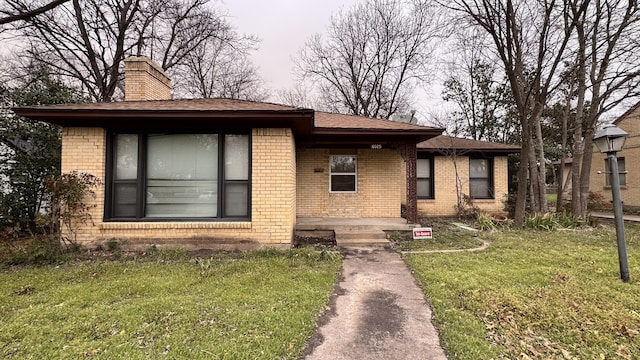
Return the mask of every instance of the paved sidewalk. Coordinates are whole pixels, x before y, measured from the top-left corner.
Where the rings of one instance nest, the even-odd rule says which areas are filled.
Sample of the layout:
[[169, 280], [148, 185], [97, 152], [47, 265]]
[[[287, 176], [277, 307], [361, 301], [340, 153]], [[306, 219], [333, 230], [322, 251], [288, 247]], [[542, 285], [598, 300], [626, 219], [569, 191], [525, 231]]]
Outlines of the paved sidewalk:
[[[593, 217], [609, 219], [613, 219], [615, 218], [613, 213], [605, 212], [591, 212], [591, 216]], [[624, 215], [623, 213], [623, 219], [626, 221], [640, 222], [640, 216], [634, 215]]]
[[325, 359], [447, 359], [440, 345], [438, 334], [431, 322], [431, 310], [408, 268], [397, 253], [388, 250], [367, 248], [347, 248], [342, 271], [343, 278], [336, 288], [330, 304], [330, 309], [321, 317], [318, 331], [314, 334], [307, 345], [303, 358], [308, 360]]

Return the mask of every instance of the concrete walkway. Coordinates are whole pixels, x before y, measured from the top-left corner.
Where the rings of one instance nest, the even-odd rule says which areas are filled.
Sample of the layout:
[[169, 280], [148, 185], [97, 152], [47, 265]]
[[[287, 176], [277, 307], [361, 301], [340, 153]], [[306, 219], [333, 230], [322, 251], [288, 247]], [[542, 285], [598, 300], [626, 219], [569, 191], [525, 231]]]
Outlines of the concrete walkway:
[[319, 320], [319, 328], [309, 341], [303, 355], [304, 359], [312, 360], [365, 359], [447, 359], [441, 346], [438, 335], [431, 322], [432, 314], [423, 294], [412, 275], [398, 254], [389, 250], [366, 248], [348, 248], [346, 252], [342, 272], [342, 280], [338, 285], [329, 305], [330, 309]]
[[[614, 215], [611, 211], [611, 213], [607, 212], [591, 212], [592, 217], [608, 219], [615, 219]], [[640, 222], [640, 216], [634, 215], [627, 215], [623, 214], [623, 218], [625, 221]]]

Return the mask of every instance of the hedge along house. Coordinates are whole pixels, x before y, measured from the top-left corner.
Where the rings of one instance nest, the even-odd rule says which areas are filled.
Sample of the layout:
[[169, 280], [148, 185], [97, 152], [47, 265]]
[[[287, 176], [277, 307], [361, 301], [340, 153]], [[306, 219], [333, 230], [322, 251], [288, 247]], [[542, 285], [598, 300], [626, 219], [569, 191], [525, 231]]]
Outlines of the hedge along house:
[[435, 216], [447, 216], [456, 215], [458, 201], [468, 197], [473, 205], [486, 212], [504, 214], [504, 202], [508, 194], [508, 154], [521, 152], [518, 146], [441, 135], [417, 144], [417, 201], [419, 214]]
[[[18, 115], [62, 125], [62, 173], [76, 171], [93, 174], [105, 182], [98, 190], [92, 214], [93, 223], [77, 227], [76, 240], [85, 245], [98, 244], [109, 239], [125, 240], [131, 245], [167, 244], [201, 247], [249, 247], [262, 244], [291, 245], [297, 220], [305, 218], [400, 218], [401, 202], [409, 205], [408, 221], [415, 222], [417, 213], [416, 184], [416, 144], [439, 134], [443, 130], [398, 122], [318, 112], [313, 110], [266, 103], [224, 99], [171, 100], [171, 81], [157, 65], [145, 58], [129, 58], [125, 63], [125, 102], [25, 107], [13, 109]], [[405, 170], [408, 180], [401, 182], [397, 175]]]

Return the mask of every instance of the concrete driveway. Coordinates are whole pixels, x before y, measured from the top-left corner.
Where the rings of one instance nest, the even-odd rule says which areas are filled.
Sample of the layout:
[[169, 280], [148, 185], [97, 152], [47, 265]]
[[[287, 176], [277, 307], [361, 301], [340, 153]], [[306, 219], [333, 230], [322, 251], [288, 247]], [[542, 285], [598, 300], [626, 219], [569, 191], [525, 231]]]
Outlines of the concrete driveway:
[[431, 322], [431, 310], [411, 273], [397, 253], [388, 250], [371, 248], [347, 248], [342, 271], [342, 279], [338, 285], [329, 305], [330, 309], [320, 318], [318, 330], [309, 341], [302, 358], [310, 360], [317, 359], [447, 359], [441, 346], [438, 335]]

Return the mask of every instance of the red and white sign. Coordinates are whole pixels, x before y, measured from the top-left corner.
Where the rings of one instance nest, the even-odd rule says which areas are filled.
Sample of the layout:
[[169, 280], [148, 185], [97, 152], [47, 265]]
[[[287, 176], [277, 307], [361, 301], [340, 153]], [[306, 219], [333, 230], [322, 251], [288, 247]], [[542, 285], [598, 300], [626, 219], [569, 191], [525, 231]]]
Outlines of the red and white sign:
[[414, 228], [413, 231], [413, 239], [433, 239], [432, 228], [428, 227], [426, 228]]

